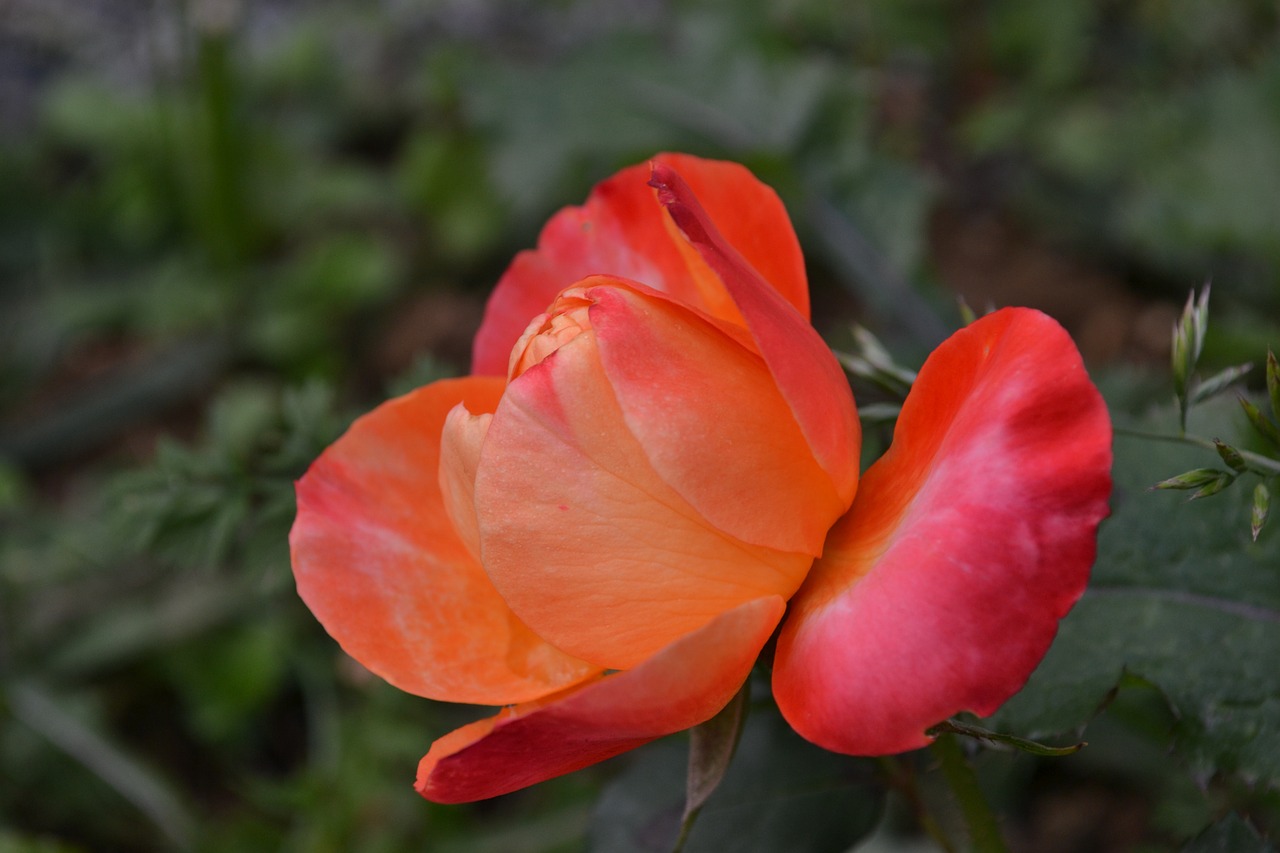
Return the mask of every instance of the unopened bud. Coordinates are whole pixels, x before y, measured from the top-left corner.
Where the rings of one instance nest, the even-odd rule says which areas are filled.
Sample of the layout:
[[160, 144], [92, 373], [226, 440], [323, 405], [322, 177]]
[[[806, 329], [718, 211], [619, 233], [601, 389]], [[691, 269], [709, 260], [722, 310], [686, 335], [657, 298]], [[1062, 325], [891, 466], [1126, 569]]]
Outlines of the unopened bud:
[[1219, 455], [1227, 466], [1238, 473], [1242, 473], [1247, 470], [1247, 465], [1243, 457], [1237, 449], [1214, 438], [1214, 445]]
[[1216, 482], [1224, 472], [1211, 468], [1200, 468], [1188, 471], [1155, 484], [1151, 489], [1166, 489], [1183, 490], [1197, 488]]
[[1228, 486], [1235, 480], [1237, 475], [1226, 472], [1221, 472], [1215, 480], [1197, 491], [1190, 496], [1189, 500], [1193, 501], [1199, 499], [1215, 495], [1220, 492]]
[[1269, 491], [1264, 483], [1258, 483], [1254, 490], [1251, 517], [1251, 529], [1253, 541], [1257, 540], [1260, 532], [1266, 521], [1269, 513], [1270, 496]]

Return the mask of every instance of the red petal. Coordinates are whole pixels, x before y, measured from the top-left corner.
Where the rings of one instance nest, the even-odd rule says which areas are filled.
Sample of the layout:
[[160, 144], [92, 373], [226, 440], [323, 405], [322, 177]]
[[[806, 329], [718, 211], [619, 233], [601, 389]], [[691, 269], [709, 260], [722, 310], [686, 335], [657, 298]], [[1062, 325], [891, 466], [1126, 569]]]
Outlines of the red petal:
[[406, 691], [440, 700], [487, 704], [528, 701], [592, 677], [598, 670], [553, 648], [523, 625], [504, 603], [447, 518], [439, 483], [440, 440], [447, 413], [460, 402], [475, 412], [493, 411], [504, 385], [500, 379], [473, 377], [436, 383], [385, 404], [359, 420], [315, 462], [297, 485], [298, 514], [290, 536], [294, 570], [300, 595], [329, 632], [351, 656], [388, 681]]
[[[595, 187], [584, 206], [564, 208], [550, 220], [540, 235], [537, 249], [518, 254], [491, 296], [474, 346], [473, 373], [505, 375], [511, 349], [532, 318], [545, 311], [557, 294], [577, 281], [592, 274], [607, 274], [638, 281], [717, 317], [733, 311], [717, 284], [691, 265], [649, 185], [650, 167], [648, 163], [627, 168]], [[777, 195], [738, 164], [663, 153], [654, 159], [680, 171], [696, 192], [730, 244], [803, 316], [808, 317], [808, 293], [801, 252], [789, 219]]]
[[925, 364], [899, 418], [892, 447], [864, 476], [853, 508], [831, 533], [826, 552], [794, 599], [777, 645], [773, 689], [781, 711], [801, 735], [828, 749], [851, 754], [889, 754], [925, 745], [924, 729], [962, 710], [989, 715], [1022, 686], [1054, 638], [1059, 620], [1083, 593], [1095, 555], [1097, 525], [1108, 512], [1111, 431], [1107, 411], [1067, 334], [1051, 318], [1027, 309], [1007, 309], [973, 323], [943, 344]]
[[419, 765], [416, 788], [425, 798], [442, 803], [466, 802], [497, 796], [594, 764], [657, 738], [683, 730], [706, 721], [727, 704], [749, 674], [755, 660], [782, 615], [784, 603], [779, 597], [754, 600], [723, 614], [697, 632], [684, 637], [634, 669], [609, 676], [554, 698], [502, 711], [498, 716], [474, 722], [436, 741]]
[[816, 459], [827, 472], [842, 500], [851, 501], [857, 485], [860, 441], [860, 426], [847, 380], [827, 345], [810, 325], [806, 316], [796, 312], [719, 231], [689, 185], [667, 164], [654, 163], [652, 183], [675, 224], [725, 286], [788, 403]]

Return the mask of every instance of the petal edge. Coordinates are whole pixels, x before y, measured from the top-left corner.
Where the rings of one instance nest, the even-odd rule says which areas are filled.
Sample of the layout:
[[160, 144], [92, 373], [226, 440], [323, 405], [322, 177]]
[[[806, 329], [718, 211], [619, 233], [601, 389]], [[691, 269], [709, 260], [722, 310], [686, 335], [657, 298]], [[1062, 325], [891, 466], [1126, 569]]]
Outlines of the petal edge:
[[804, 737], [832, 751], [863, 755], [890, 754], [926, 745], [924, 729], [962, 710], [988, 715], [1021, 688], [1056, 634], [1057, 624], [1083, 592], [1096, 552], [1096, 527], [1108, 512], [1111, 429], [1106, 409], [1066, 332], [1050, 318], [1028, 309], [1007, 309], [980, 320], [943, 343], [924, 366], [901, 414], [891, 449], [864, 476], [853, 508], [831, 533], [827, 551], [797, 594], [779, 637], [774, 674], [774, 694], [785, 717]]
[[416, 788], [425, 798], [442, 803], [466, 802], [497, 796], [594, 764], [655, 739], [702, 723], [723, 708], [742, 684], [785, 609], [781, 598], [774, 596], [751, 601], [720, 615], [705, 627], [681, 639], [632, 670], [617, 673], [545, 701], [517, 707], [465, 726], [436, 741], [420, 763]]
[[446, 516], [439, 480], [441, 434], [448, 412], [461, 402], [474, 412], [492, 411], [503, 388], [501, 379], [472, 377], [435, 383], [388, 402], [363, 417], [321, 455], [297, 484], [298, 513], [290, 535], [292, 561], [299, 594], [326, 629], [353, 658], [404, 691], [439, 700], [490, 704], [525, 701], [574, 685], [599, 670], [548, 645], [518, 620], [500, 597]]

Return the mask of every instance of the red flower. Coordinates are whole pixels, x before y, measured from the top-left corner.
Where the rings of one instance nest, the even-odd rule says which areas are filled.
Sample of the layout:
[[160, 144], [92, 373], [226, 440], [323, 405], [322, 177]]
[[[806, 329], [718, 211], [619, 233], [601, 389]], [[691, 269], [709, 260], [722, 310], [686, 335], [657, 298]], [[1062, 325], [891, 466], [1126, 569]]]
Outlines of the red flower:
[[436, 741], [419, 766], [418, 789], [431, 800], [455, 802], [495, 796], [576, 769], [707, 720], [730, 700], [780, 621], [773, 695], [799, 734], [833, 751], [867, 755], [905, 751], [928, 743], [925, 729], [963, 709], [988, 715], [1022, 686], [1086, 584], [1110, 488], [1110, 427], [1105, 408], [1066, 332], [1040, 312], [1009, 308], [979, 320], [947, 341], [928, 359], [900, 415], [892, 448], [858, 481], [859, 428], [847, 381], [808, 321], [807, 288], [798, 244], [778, 198], [739, 165], [664, 154], [599, 184], [584, 206], [559, 212], [499, 282], [476, 340], [473, 376], [433, 384], [385, 404], [355, 423], [301, 478], [291, 546], [300, 595], [352, 657], [404, 690], [439, 700], [509, 706]]

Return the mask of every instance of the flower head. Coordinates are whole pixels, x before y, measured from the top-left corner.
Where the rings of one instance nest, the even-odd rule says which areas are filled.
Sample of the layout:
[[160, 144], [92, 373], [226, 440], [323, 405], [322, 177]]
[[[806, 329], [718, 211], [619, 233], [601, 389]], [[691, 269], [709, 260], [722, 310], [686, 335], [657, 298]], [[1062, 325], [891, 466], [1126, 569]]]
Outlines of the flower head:
[[848, 383], [808, 319], [808, 296], [798, 244], [778, 197], [739, 165], [662, 154], [599, 185], [583, 207], [563, 210], [545, 227], [536, 250], [520, 254], [497, 286], [475, 343], [473, 375], [430, 385], [383, 405], [354, 424], [301, 478], [291, 552], [300, 595], [351, 656], [402, 689], [438, 700], [509, 706], [437, 740], [419, 765], [418, 788], [427, 798], [450, 803], [495, 796], [590, 764], [709, 719], [734, 695], [780, 624], [773, 678], [779, 708], [800, 734], [829, 749], [854, 754], [887, 754], [927, 744], [926, 728], [963, 709], [988, 714], [1022, 686], [1087, 581], [1110, 488], [1110, 424], [1067, 333], [1039, 312], [1010, 308], [978, 321], [943, 344], [926, 363], [903, 409], [890, 451], [858, 481], [859, 427]]

